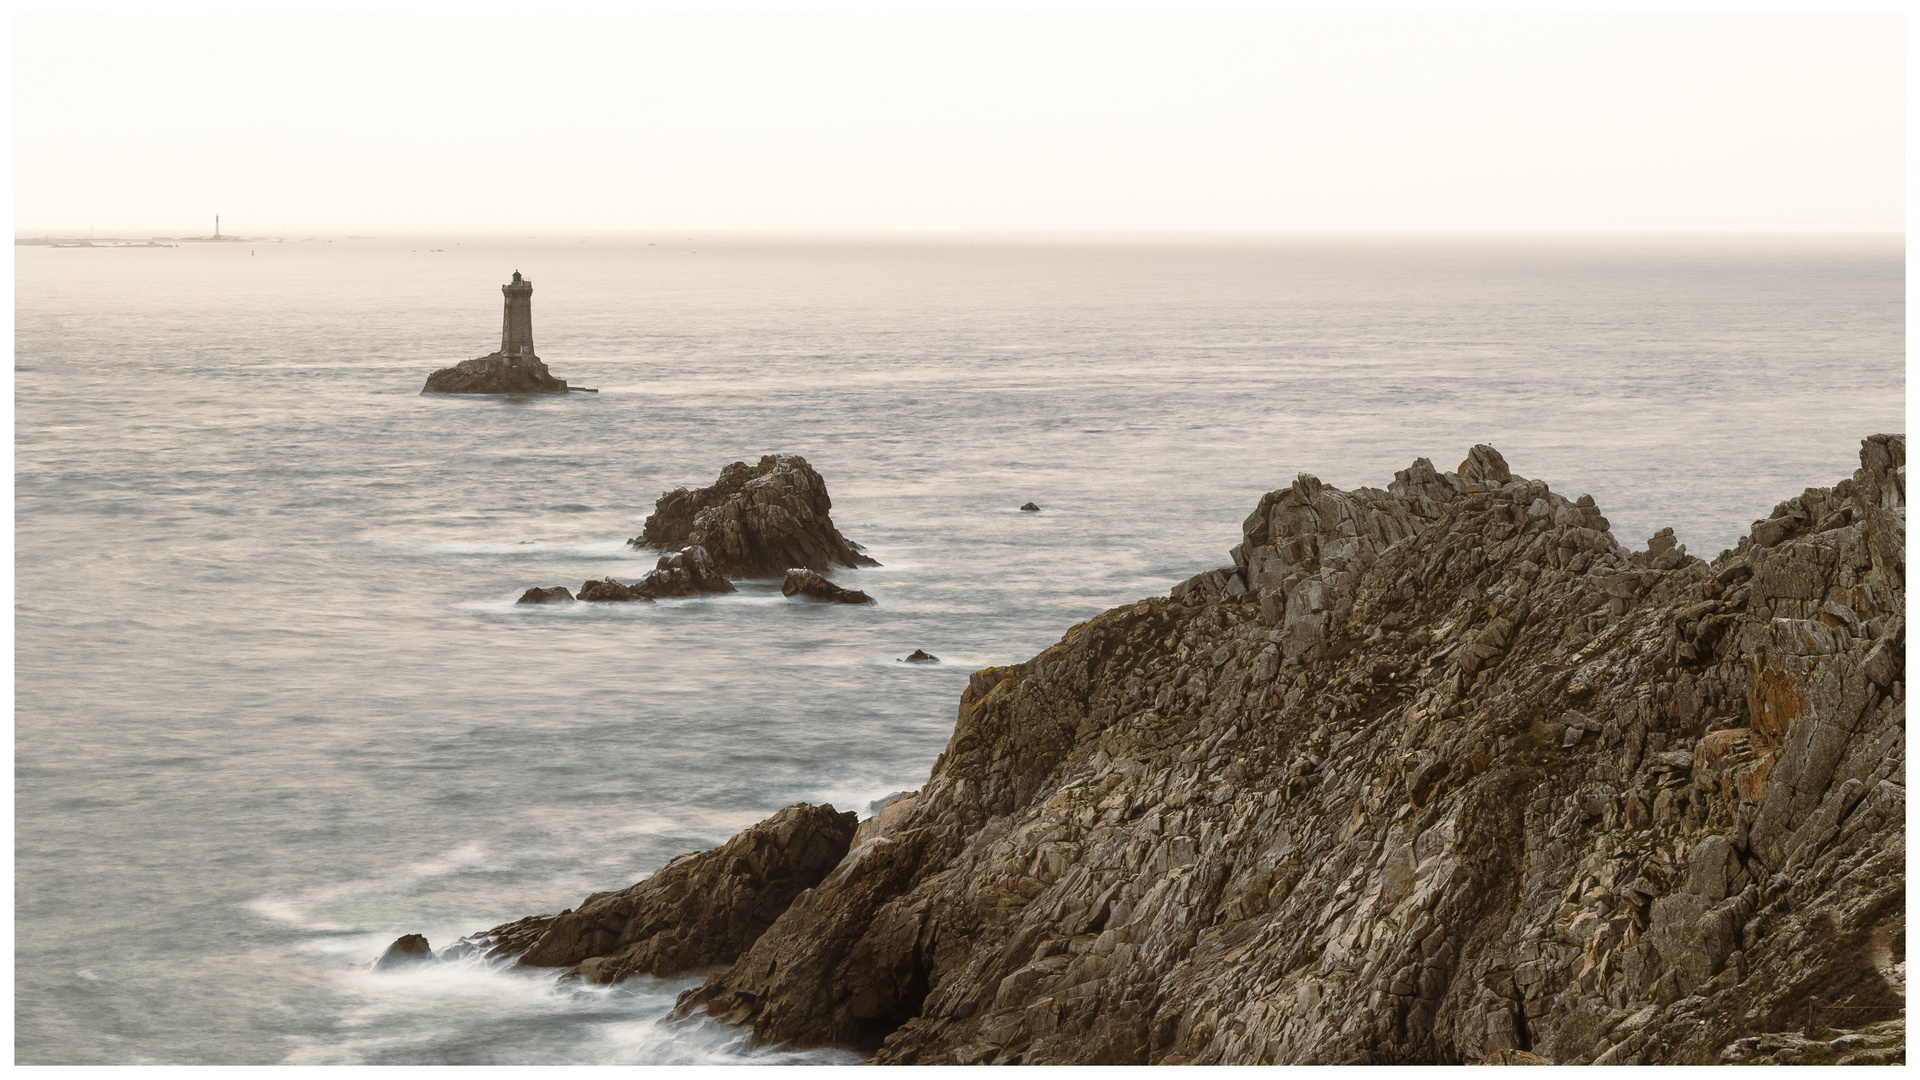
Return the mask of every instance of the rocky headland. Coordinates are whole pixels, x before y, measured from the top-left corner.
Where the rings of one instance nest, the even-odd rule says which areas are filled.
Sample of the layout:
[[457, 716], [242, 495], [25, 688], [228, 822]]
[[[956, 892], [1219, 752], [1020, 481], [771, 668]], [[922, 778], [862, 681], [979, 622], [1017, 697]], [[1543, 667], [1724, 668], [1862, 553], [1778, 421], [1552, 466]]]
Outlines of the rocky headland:
[[890, 801], [852, 835], [850, 849], [675, 1011], [747, 1026], [758, 1043], [857, 1046], [882, 1063], [1866, 1063], [1904, 1060], [1904, 436], [1869, 437], [1852, 478], [1789, 498], [1711, 564], [1688, 554], [1665, 529], [1639, 551], [1620, 545], [1598, 507], [1513, 474], [1495, 450], [1480, 445], [1451, 473], [1419, 459], [1384, 489], [1338, 490], [1306, 475], [1260, 500], [1228, 565], [1078, 625], [1033, 660], [972, 675], [950, 743], [921, 789]]

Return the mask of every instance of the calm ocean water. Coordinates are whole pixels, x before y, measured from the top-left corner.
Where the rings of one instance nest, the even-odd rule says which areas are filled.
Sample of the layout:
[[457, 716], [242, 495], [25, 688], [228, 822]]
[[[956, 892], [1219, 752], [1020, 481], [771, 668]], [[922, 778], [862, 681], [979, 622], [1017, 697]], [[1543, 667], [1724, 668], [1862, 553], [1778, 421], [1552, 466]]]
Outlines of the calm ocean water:
[[[374, 976], [367, 966], [397, 934], [424, 931], [434, 943], [625, 885], [798, 799], [853, 809], [921, 782], [946, 740], [968, 671], [1031, 656], [1075, 622], [1223, 562], [1257, 496], [1307, 470], [1338, 486], [1383, 486], [1417, 455], [1451, 469], [1474, 442], [1492, 442], [1518, 473], [1595, 497], [1624, 542], [1672, 525], [1694, 553], [1712, 557], [1782, 498], [1850, 474], [1862, 435], [1904, 429], [1903, 253], [1898, 239], [1293, 239], [1254, 243], [790, 241], [671, 237], [434, 238], [113, 250], [16, 249], [16, 1053], [21, 1063], [686, 1062], [741, 1060], [733, 1031], [656, 1024], [687, 980], [588, 989], [469, 963]], [[514, 606], [523, 588], [640, 575], [656, 557], [624, 548], [664, 488], [710, 483], [723, 464], [773, 451], [803, 453], [828, 480], [837, 524], [885, 565], [840, 576], [878, 597], [876, 609], [789, 604], [769, 581], [724, 598], [653, 605]], [[603, 392], [540, 400], [427, 398], [416, 393], [427, 372], [496, 346], [501, 283], [517, 268], [533, 280], [535, 341], [556, 375]], [[916, 646], [943, 658], [937, 667], [897, 663]]]

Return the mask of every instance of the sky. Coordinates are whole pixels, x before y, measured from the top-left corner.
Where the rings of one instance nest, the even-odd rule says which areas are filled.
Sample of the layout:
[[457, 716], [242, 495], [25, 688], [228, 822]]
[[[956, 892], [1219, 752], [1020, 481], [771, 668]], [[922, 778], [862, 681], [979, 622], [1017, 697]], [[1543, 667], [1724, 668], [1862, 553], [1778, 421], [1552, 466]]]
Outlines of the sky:
[[730, 230], [734, 231], [1905, 230], [1905, 26], [1902, 17], [948, 16], [543, 16], [513, 14], [374, 17], [18, 17], [15, 30], [15, 234], [198, 235], [218, 212], [228, 233]]

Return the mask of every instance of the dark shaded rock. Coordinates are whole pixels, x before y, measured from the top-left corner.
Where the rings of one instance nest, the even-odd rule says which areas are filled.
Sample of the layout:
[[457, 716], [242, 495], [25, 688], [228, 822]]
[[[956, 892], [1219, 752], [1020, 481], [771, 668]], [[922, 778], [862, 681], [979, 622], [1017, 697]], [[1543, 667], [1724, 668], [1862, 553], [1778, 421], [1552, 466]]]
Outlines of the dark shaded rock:
[[1079, 624], [1029, 662], [973, 673], [951, 739], [918, 795], [893, 801], [861, 825], [851, 854], [733, 963], [675, 1005], [749, 1027], [758, 1043], [862, 1046], [880, 1063], [1182, 1064], [1555, 1062], [1564, 1065], [1904, 1060], [1904, 437], [1872, 436], [1851, 479], [1783, 502], [1765, 531], [1708, 565], [1659, 532], [1641, 553], [1617, 544], [1592, 498], [1566, 499], [1477, 446], [1456, 474], [1418, 460], [1386, 489], [1339, 490], [1305, 474], [1262, 498], [1226, 568]]
[[692, 546], [681, 551], [662, 556], [655, 569], [633, 587], [651, 597], [662, 598], [731, 593], [737, 590], [719, 570], [705, 548]]
[[576, 596], [577, 600], [591, 602], [652, 602], [653, 597], [636, 587], [625, 586], [612, 578], [602, 580], [589, 580], [584, 582]]
[[754, 467], [738, 461], [724, 468], [715, 484], [698, 490], [680, 489], [663, 494], [632, 545], [672, 551], [695, 545], [707, 549], [722, 575], [729, 578], [770, 578], [794, 566], [825, 573], [833, 566], [853, 567], [879, 565], [837, 531], [829, 515], [831, 504], [823, 478], [799, 455], [766, 455]]
[[462, 938], [442, 952], [443, 959], [452, 959], [476, 953], [490, 959], [512, 958], [521, 955], [537, 941], [558, 916], [552, 915], [536, 915], [523, 918]]
[[557, 586], [550, 588], [530, 588], [515, 602], [521, 604], [541, 604], [563, 600], [572, 601], [576, 598], [569, 590], [564, 587]]
[[531, 354], [508, 356], [495, 352], [482, 357], [464, 361], [454, 366], [435, 371], [426, 380], [422, 393], [473, 394], [507, 394], [514, 395], [568, 393], [568, 383], [551, 375], [543, 361]]
[[784, 595], [790, 597], [798, 596], [812, 601], [848, 604], [872, 604], [874, 599], [862, 591], [850, 590], [839, 586], [810, 570], [790, 569], [783, 580], [781, 590]]
[[913, 663], [930, 662], [938, 662], [938, 657], [917, 648], [912, 654], [905, 658], [903, 662]]
[[733, 837], [721, 847], [676, 858], [644, 880], [621, 891], [592, 894], [574, 911], [555, 916], [518, 961], [526, 967], [579, 967], [581, 976], [591, 983], [614, 983], [640, 972], [664, 976], [728, 963], [765, 932], [801, 893], [817, 885], [846, 854], [856, 827], [856, 814], [837, 812], [829, 805], [794, 804]]
[[391, 970], [434, 959], [427, 938], [418, 934], [409, 934], [396, 939], [376, 962], [374, 970]]
[[1036, 512], [1040, 510], [1040, 507], [1031, 501], [1018, 508], [1022, 511], [1027, 512]]
[[640, 601], [650, 602], [656, 599], [737, 592], [732, 583], [719, 573], [704, 548], [695, 546], [662, 557], [653, 571], [631, 586], [623, 585], [612, 579], [585, 582], [578, 596], [578, 600], [600, 602]]

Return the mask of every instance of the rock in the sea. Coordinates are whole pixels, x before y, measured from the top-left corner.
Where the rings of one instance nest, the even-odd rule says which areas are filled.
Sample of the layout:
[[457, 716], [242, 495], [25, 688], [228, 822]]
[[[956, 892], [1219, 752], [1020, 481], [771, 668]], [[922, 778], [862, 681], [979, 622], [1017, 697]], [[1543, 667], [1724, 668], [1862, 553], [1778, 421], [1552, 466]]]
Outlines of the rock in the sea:
[[661, 557], [653, 571], [630, 587], [611, 579], [584, 582], [578, 600], [601, 602], [639, 601], [650, 602], [657, 599], [728, 593], [738, 591], [716, 568], [704, 548], [696, 546]]
[[813, 601], [847, 604], [871, 604], [874, 600], [863, 591], [846, 589], [807, 569], [790, 569], [783, 580], [781, 590], [784, 595], [790, 597], [798, 596]]
[[574, 594], [564, 587], [557, 586], [550, 588], [530, 588], [515, 602], [519, 604], [541, 604], [558, 601], [571, 601], [575, 599]]
[[426, 381], [422, 393], [477, 394], [525, 394], [566, 393], [570, 389], [565, 381], [552, 376], [534, 351], [531, 330], [530, 303], [532, 285], [516, 269], [510, 283], [501, 286], [505, 301], [501, 342], [499, 351], [433, 372]]
[[419, 934], [406, 934], [395, 940], [375, 963], [374, 969], [383, 971], [396, 969], [434, 959], [427, 938]]
[[654, 599], [735, 592], [735, 588], [720, 571], [704, 547], [696, 545], [661, 557], [655, 569], [634, 586]]
[[473, 937], [492, 946], [489, 955], [513, 955], [509, 941], [518, 945], [519, 965], [530, 967], [573, 967], [590, 983], [614, 983], [641, 972], [662, 977], [730, 963], [768, 928], [805, 891], [816, 886], [847, 852], [856, 826], [856, 815], [825, 805], [794, 804], [735, 836], [721, 847], [676, 858], [644, 880], [623, 890], [592, 894], [575, 910], [546, 919], [536, 939], [526, 944], [512, 938], [513, 923]]
[[1512, 472], [1492, 447], [1475, 447], [1454, 474], [1419, 459], [1384, 489], [1337, 490], [1307, 475], [1261, 499], [1228, 566], [1084, 622], [1030, 661], [973, 674], [952, 737], [924, 787], [861, 824], [853, 851], [734, 962], [676, 1005], [747, 1027], [759, 1043], [864, 1047], [878, 1063], [1675, 1063], [1904, 1061], [1904, 437], [1870, 437], [1852, 478], [1789, 499], [1710, 565], [1664, 534], [1639, 553], [1621, 546], [1590, 498], [1568, 499]]
[[569, 389], [565, 381], [552, 376], [543, 362], [534, 355], [508, 356], [496, 352], [435, 371], [426, 380], [422, 393], [517, 395], [567, 393]]
[[1022, 512], [1036, 512], [1040, 510], [1039, 506], [1032, 502], [1028, 502], [1019, 508]]
[[919, 649], [915, 649], [908, 657], [904, 658], [904, 662], [913, 663], [934, 662], [938, 662], [938, 657]]
[[853, 567], [879, 565], [839, 533], [828, 516], [831, 504], [823, 478], [799, 455], [766, 455], [754, 467], [738, 461], [724, 468], [716, 484], [696, 490], [680, 489], [663, 494], [632, 545], [670, 551], [696, 545], [708, 551], [722, 576], [735, 579], [773, 577], [794, 566], [825, 573], [833, 566]]
[[638, 588], [638, 583], [634, 586], [627, 586], [611, 578], [600, 580], [589, 580], [583, 583], [576, 596], [576, 600], [588, 602], [652, 602], [654, 598]]

